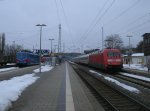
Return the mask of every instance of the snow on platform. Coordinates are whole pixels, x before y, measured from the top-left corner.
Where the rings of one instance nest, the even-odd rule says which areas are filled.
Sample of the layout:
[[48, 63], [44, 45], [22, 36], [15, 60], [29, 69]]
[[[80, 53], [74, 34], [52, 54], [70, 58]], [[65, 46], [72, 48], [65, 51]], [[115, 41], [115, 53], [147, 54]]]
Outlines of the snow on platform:
[[39, 78], [34, 76], [36, 74], [26, 74], [26, 75], [18, 77], [15, 77], [9, 80], [5, 80], [0, 82], [0, 89], [1, 87], [0, 94], [0, 111], [6, 111], [10, 106], [11, 108], [11, 102], [16, 101], [18, 99], [22, 92], [27, 87], [33, 83]]
[[[46, 66], [41, 66], [41, 72], [46, 72], [51, 70], [52, 68], [53, 70], [53, 67], [49, 65], [44, 65]], [[39, 71], [39, 67], [38, 69], [36, 69], [32, 72], [38, 73]]]
[[[12, 102], [16, 101], [24, 90], [30, 85], [36, 81], [39, 77], [34, 76], [37, 74], [34, 74], [37, 72], [39, 72], [39, 69], [34, 70], [34, 72], [36, 72], [31, 74], [27, 74], [22, 76], [14, 77], [9, 80], [0, 81], [0, 89], [1, 87], [0, 94], [0, 111], [4, 111], [8, 110], [11, 106], [11, 102]], [[53, 68], [54, 67], [52, 67], [48, 65], [44, 66], [42, 66], [42, 72], [49, 71]]]

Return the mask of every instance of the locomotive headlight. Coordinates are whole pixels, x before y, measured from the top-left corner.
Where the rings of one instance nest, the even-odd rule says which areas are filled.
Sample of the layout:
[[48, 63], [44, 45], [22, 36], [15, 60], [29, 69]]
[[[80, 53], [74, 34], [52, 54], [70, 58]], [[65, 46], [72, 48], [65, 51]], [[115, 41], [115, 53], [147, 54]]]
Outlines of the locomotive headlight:
[[121, 62], [121, 59], [116, 59], [116, 62]]
[[106, 60], [109, 62], [113, 62], [115, 60], [111, 59]]

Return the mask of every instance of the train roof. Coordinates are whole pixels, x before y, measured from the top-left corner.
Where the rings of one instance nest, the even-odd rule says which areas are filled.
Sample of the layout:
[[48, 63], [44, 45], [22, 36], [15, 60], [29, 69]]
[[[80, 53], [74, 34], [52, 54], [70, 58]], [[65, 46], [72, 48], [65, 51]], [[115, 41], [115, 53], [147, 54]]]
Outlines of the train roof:
[[96, 52], [89, 53], [89, 55], [101, 53], [106, 52], [112, 51], [119, 52], [121, 50], [117, 49], [105, 48], [107, 49], [100, 50], [94, 51]]
[[16, 53], [26, 53], [35, 55], [39, 55], [38, 54], [31, 52], [21, 51]]
[[115, 51], [116, 52], [121, 51], [119, 49], [115, 49], [105, 48], [107, 49], [99, 50], [86, 54], [75, 57], [76, 58], [88, 57], [89, 55], [101, 53], [111, 51]]
[[86, 55], [81, 55], [74, 58], [77, 58], [88, 57], [90, 55], [88, 54], [84, 54]]

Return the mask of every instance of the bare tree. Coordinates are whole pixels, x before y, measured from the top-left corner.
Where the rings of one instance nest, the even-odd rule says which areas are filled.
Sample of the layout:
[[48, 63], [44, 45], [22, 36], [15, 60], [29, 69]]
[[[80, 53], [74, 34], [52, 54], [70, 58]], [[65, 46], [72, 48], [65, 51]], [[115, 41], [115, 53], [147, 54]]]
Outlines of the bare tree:
[[114, 48], [121, 49], [123, 46], [123, 42], [119, 35], [117, 34], [113, 34], [108, 36], [107, 36], [105, 40], [105, 47], [108, 48], [109, 47], [110, 48]]
[[16, 51], [17, 52], [23, 49], [24, 48], [20, 45], [7, 45], [9, 44], [5, 45], [5, 55], [16, 55]]
[[143, 47], [144, 43], [143, 45], [143, 41], [141, 41], [137, 44], [136, 51], [136, 52], [140, 53], [144, 52]]

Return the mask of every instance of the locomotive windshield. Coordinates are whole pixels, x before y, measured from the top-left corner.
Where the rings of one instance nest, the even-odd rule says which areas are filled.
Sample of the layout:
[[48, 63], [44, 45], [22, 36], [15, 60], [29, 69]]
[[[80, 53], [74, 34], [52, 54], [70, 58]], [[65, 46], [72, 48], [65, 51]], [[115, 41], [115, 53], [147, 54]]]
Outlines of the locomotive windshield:
[[17, 58], [23, 59], [26, 58], [27, 54], [25, 53], [17, 53]]
[[118, 52], [108, 52], [107, 55], [109, 57], [120, 57], [120, 53]]

